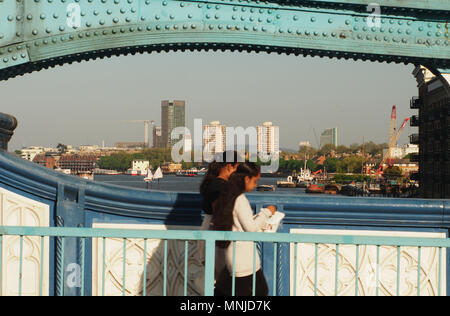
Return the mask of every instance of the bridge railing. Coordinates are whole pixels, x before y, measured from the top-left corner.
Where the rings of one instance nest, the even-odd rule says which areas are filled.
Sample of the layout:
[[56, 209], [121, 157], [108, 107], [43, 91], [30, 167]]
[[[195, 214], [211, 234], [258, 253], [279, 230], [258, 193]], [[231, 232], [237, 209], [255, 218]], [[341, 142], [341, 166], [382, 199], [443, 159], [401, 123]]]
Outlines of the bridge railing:
[[[137, 273], [128, 269], [127, 244], [130, 240], [143, 240], [143, 255], [140, 267], [142, 290], [139, 295], [147, 295], [148, 280], [147, 273], [154, 273], [149, 266], [146, 248], [147, 240], [160, 240], [162, 244], [161, 270], [162, 276], [162, 295], [169, 295], [168, 274], [173, 273], [173, 267], [168, 267], [168, 241], [184, 241], [184, 257], [178, 260], [184, 262], [181, 266], [183, 282], [181, 295], [188, 295], [189, 269], [188, 260], [189, 242], [205, 241], [204, 256], [204, 295], [209, 296], [214, 295], [216, 241], [231, 241], [234, 255], [237, 241], [253, 241], [253, 293], [255, 293], [255, 259], [261, 243], [268, 243], [273, 247], [272, 292], [268, 294], [276, 296], [277, 272], [277, 265], [281, 264], [277, 258], [277, 249], [280, 244], [288, 243], [292, 250], [290, 280], [290, 295], [299, 295], [297, 289], [301, 282], [310, 282], [312, 286], [312, 295], [322, 295], [328, 293], [332, 295], [341, 295], [340, 290], [342, 269], [337, 268], [342, 260], [339, 252], [349, 245], [354, 246], [354, 288], [346, 295], [381, 295], [381, 277], [385, 269], [393, 269], [388, 265], [380, 263], [380, 250], [385, 251], [387, 247], [393, 247], [396, 254], [396, 274], [395, 295], [403, 295], [400, 291], [401, 280], [405, 277], [401, 265], [402, 248], [411, 247], [416, 249], [416, 282], [414, 291], [409, 294], [420, 296], [425, 282], [432, 282], [431, 277], [423, 272], [422, 265], [430, 264], [422, 261], [422, 253], [427, 249], [434, 249], [436, 266], [435, 291], [432, 295], [446, 295], [446, 249], [450, 247], [450, 238], [424, 238], [402, 237], [277, 233], [254, 233], [178, 230], [159, 230], [51, 227], [0, 226], [0, 283], [5, 291], [5, 285], [15, 284], [18, 295], [24, 295], [23, 283], [25, 277], [29, 272], [24, 264], [25, 252], [32, 252], [24, 247], [24, 240], [34, 238], [35, 245], [40, 248], [40, 262], [38, 279], [39, 295], [52, 294], [43, 292], [43, 286], [46, 281], [43, 273], [44, 247], [48, 247], [48, 239], [53, 238], [57, 247], [56, 265], [64, 268], [55, 270], [55, 290], [55, 295], [64, 295], [64, 283], [71, 281], [74, 275], [69, 275], [63, 254], [68, 251], [78, 251], [81, 257], [79, 271], [75, 275], [79, 277], [75, 282], [80, 289], [80, 296], [88, 293], [86, 283], [93, 275], [95, 269], [94, 258], [87, 252], [90, 242], [99, 241], [103, 245], [102, 258], [99, 263], [100, 269], [96, 274], [100, 285], [97, 292], [91, 295], [105, 295], [105, 271], [112, 272], [105, 260], [106, 239], [115, 239], [122, 266], [116, 281], [122, 284], [122, 292], [115, 295], [131, 295], [126, 286], [129, 273]], [[361, 253], [369, 246], [374, 248], [376, 252], [371, 280], [374, 291], [370, 293], [361, 290]], [[312, 275], [299, 279], [300, 272], [298, 258], [300, 254], [299, 245], [311, 244], [313, 251], [313, 259], [308, 263], [314, 266]], [[320, 289], [319, 269], [330, 270], [334, 275], [334, 284], [325, 291]], [[328, 262], [328, 267], [319, 266], [319, 250], [323, 244], [331, 245], [333, 256]], [[11, 251], [15, 253], [15, 265], [6, 260], [4, 243], [7, 238], [15, 238], [17, 247]], [[79, 249], [63, 249], [67, 238], [79, 238], [80, 245]], [[233, 258], [232, 285], [232, 296], [235, 292], [235, 258]]]

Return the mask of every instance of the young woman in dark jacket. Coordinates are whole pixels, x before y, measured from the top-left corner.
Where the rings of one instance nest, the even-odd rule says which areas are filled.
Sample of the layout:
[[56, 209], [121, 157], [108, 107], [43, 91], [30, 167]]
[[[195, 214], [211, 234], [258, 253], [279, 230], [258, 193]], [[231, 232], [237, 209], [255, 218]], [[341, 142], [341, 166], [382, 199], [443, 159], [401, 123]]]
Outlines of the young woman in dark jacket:
[[200, 193], [203, 197], [203, 209], [205, 216], [202, 225], [202, 230], [208, 230], [211, 224], [212, 212], [212, 203], [217, 200], [225, 188], [230, 175], [235, 172], [239, 165], [238, 153], [235, 150], [230, 152], [224, 152], [220, 158], [210, 163], [208, 170], [200, 186]]

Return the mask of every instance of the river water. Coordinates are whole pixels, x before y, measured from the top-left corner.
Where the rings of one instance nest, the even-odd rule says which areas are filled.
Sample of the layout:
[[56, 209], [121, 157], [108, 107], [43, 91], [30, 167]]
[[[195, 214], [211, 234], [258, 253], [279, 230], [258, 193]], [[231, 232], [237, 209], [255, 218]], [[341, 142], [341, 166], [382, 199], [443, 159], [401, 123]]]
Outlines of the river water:
[[[94, 180], [95, 181], [116, 185], [141, 189], [148, 189], [181, 192], [199, 192], [199, 187], [204, 176], [186, 177], [181, 177], [173, 175], [164, 175], [164, 177], [158, 181], [157, 180], [150, 184], [145, 183], [142, 176], [120, 175], [95, 175]], [[273, 191], [258, 192], [256, 190], [251, 193], [262, 194], [289, 194], [293, 195], [302, 194], [306, 194], [304, 188], [281, 188], [276, 187], [276, 183], [280, 180], [287, 180], [284, 178], [261, 177], [258, 183], [259, 184], [273, 185], [277, 188]]]

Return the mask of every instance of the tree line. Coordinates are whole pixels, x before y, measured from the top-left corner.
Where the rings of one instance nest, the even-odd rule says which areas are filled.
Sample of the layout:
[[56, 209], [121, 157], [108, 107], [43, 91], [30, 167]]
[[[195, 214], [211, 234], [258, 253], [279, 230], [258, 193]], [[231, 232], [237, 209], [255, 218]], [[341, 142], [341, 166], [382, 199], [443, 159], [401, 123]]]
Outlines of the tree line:
[[[342, 159], [332, 157], [326, 158], [323, 164], [319, 164], [312, 160], [307, 160], [306, 164], [306, 168], [314, 172], [320, 170], [325, 171], [332, 173], [362, 173], [363, 158], [358, 156], [350, 156]], [[304, 168], [305, 164], [305, 160], [288, 159], [280, 158], [279, 161], [279, 169], [278, 169], [281, 173], [285, 173], [300, 172], [300, 168]]]
[[327, 144], [318, 149], [314, 148], [310, 146], [301, 146], [298, 153], [303, 155], [314, 156], [325, 156], [329, 155], [333, 152], [338, 155], [346, 154], [350, 155], [364, 152], [367, 155], [373, 157], [381, 157], [383, 153], [383, 149], [388, 148], [389, 145], [386, 143], [377, 144], [372, 141], [370, 141], [363, 144], [354, 143], [349, 146], [342, 145], [336, 146], [332, 144]]
[[161, 165], [165, 162], [171, 162], [171, 153], [170, 149], [154, 148], [150, 149], [146, 149], [139, 152], [134, 153], [122, 152], [100, 157], [97, 163], [98, 167], [102, 169], [116, 170], [120, 172], [124, 172], [131, 168], [133, 160], [148, 160], [153, 168]]
[[[307, 146], [301, 146], [297, 154], [301, 157], [307, 157], [306, 162], [306, 167], [313, 172], [320, 170], [326, 171], [330, 173], [362, 173], [363, 161], [369, 157], [379, 157], [381, 160], [383, 149], [389, 146], [385, 143], [379, 144], [369, 141], [363, 145], [354, 143], [349, 146], [341, 145], [336, 147], [330, 144], [325, 145], [319, 149]], [[108, 156], [102, 156], [98, 162], [98, 167], [104, 169], [110, 169], [124, 172], [130, 168], [133, 160], [148, 160], [153, 168], [161, 165], [166, 162], [172, 162], [171, 149], [161, 148], [150, 148], [139, 152], [131, 153], [127, 152], [115, 153]], [[305, 159], [288, 159], [280, 158], [278, 172], [285, 173], [299, 172], [301, 168], [305, 167]], [[195, 167], [200, 167], [198, 163], [182, 161], [182, 167], [185, 169]], [[323, 165], [318, 163], [313, 159], [321, 156], [328, 156], [324, 161]], [[363, 150], [365, 154], [365, 158], [355, 155], [362, 152]], [[333, 153], [341, 158], [329, 157]], [[258, 159], [258, 164], [263, 165]]]

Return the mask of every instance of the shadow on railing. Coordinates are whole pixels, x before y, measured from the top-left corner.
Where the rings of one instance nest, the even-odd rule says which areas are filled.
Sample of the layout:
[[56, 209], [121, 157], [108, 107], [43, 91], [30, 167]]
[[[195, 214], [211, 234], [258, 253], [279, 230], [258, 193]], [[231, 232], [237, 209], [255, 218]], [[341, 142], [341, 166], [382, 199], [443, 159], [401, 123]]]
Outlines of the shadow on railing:
[[[214, 295], [216, 241], [230, 240], [234, 255], [236, 243], [240, 241], [253, 241], [253, 263], [259, 250], [256, 243], [269, 243], [273, 249], [272, 279], [273, 285], [270, 295], [277, 296], [277, 265], [286, 264], [290, 266], [289, 281], [290, 295], [446, 295], [446, 250], [450, 245], [450, 238], [428, 238], [280, 233], [249, 233], [206, 231], [119, 229], [93, 228], [0, 226], [0, 280], [2, 295], [64, 295], [64, 284], [80, 288], [80, 295]], [[48, 259], [49, 238], [60, 239], [61, 251], [57, 252], [58, 260], [63, 268], [50, 271]], [[198, 260], [202, 261], [202, 254], [195, 248], [199, 241], [204, 241], [204, 270], [197, 267], [192, 272], [190, 263], [192, 255], [199, 256]], [[284, 243], [289, 244], [291, 253], [288, 262], [279, 261], [277, 248]], [[77, 251], [80, 257], [80, 265], [63, 261], [67, 251]], [[79, 248], [74, 249], [64, 248], [68, 238], [80, 238]], [[235, 256], [233, 256], [233, 269], [230, 273], [232, 281], [232, 295], [235, 295]], [[55, 293], [50, 293], [48, 285], [53, 280], [60, 282]], [[253, 294], [255, 294], [255, 263], [253, 269]], [[149, 241], [156, 242], [156, 246], [148, 252]], [[177, 247], [169, 250], [170, 242], [179, 242]], [[91, 289], [86, 285], [91, 279]], [[52, 277], [53, 272], [62, 275]], [[190, 249], [195, 249], [194, 253], [190, 253]]]

